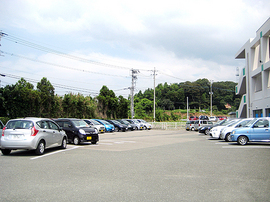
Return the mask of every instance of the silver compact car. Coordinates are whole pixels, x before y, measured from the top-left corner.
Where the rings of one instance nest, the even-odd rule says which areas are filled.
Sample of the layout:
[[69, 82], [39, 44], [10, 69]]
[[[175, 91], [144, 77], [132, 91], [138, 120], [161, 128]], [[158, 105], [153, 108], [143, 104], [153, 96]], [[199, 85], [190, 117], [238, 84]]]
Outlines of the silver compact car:
[[65, 149], [67, 145], [67, 138], [66, 134], [59, 126], [59, 125], [50, 119], [42, 118], [23, 118], [21, 119], [13, 119], [8, 121], [6, 125], [3, 129], [0, 144], [1, 152], [5, 155], [10, 154], [11, 150], [23, 149], [30, 150], [35, 150], [36, 154], [40, 155], [44, 154], [45, 148], [55, 147], [59, 147]]

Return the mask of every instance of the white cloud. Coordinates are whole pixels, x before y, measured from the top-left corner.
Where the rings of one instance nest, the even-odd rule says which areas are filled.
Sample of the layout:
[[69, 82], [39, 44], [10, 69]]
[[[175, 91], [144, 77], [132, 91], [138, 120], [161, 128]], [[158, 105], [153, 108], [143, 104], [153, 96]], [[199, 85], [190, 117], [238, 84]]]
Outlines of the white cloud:
[[[266, 0], [262, 1], [248, 0], [230, 0], [226, 1], [204, 0], [177, 1], [173, 0], [161, 1], [145, 0], [131, 1], [117, 0], [113, 1], [103, 0], [95, 0], [91, 1], [83, 0], [39, 0], [11, 1], [3, 0], [0, 8], [2, 25], [1, 29], [11, 35], [17, 36], [39, 44], [45, 44], [51, 48], [60, 47], [67, 53], [107, 64], [145, 70], [153, 70], [155, 66], [158, 71], [157, 81], [182, 82], [188, 80], [193, 81], [204, 77], [215, 81], [224, 80], [230, 80], [235, 81], [235, 68], [243, 63], [234, 59], [234, 55], [243, 44], [250, 38], [254, 37], [256, 31], [269, 16], [270, 2]], [[111, 89], [118, 89], [125, 88], [131, 85], [130, 73], [128, 70], [85, 63], [58, 57], [54, 55], [41, 52], [9, 42], [3, 39], [2, 50], [17, 54], [22, 54], [52, 63], [75, 68], [101, 72], [105, 75], [85, 73], [28, 61], [11, 57], [5, 57], [0, 63], [0, 68], [2, 72], [4, 67], [10, 67], [8, 71], [30, 78], [30, 73], [22, 73], [29, 71], [37, 75], [43, 75], [51, 78], [56, 83], [70, 84], [78, 87], [83, 86], [99, 91], [102, 85], [106, 85]], [[142, 71], [138, 76], [137, 89], [151, 87], [153, 83], [150, 71]], [[114, 75], [125, 75], [126, 78], [107, 76], [105, 74]], [[51, 75], [57, 75], [58, 79], [54, 79]], [[173, 76], [169, 77], [161, 73]]]

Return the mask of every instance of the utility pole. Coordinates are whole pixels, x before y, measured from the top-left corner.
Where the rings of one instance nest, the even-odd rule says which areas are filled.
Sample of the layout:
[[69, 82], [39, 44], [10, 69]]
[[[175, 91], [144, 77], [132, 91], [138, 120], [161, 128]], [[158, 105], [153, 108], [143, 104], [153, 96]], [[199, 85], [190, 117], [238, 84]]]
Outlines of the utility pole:
[[210, 80], [210, 93], [209, 91], [210, 97], [210, 107], [211, 115], [209, 116], [212, 116], [212, 94], [213, 96], [212, 87], [212, 80]]
[[188, 97], [187, 98], [187, 122], [189, 119], [189, 110]]
[[134, 116], [134, 96], [135, 82], [137, 79], [137, 78], [136, 74], [139, 73], [139, 70], [131, 69], [132, 79], [132, 85], [130, 89], [131, 93], [131, 117], [133, 120]]
[[156, 74], [155, 73], [156, 71], [154, 66], [154, 72], [153, 76], [154, 80], [154, 107], [153, 105], [154, 109], [153, 120], [155, 123], [155, 76]]

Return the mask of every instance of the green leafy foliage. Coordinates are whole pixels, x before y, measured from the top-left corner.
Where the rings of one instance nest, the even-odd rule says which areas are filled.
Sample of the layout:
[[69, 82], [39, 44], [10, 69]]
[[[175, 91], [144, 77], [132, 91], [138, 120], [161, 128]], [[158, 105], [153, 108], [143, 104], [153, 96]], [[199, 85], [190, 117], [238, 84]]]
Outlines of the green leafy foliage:
[[[0, 117], [14, 118], [31, 116], [55, 118], [62, 117], [87, 118], [102, 118], [109, 119], [126, 118], [130, 117], [130, 101], [122, 96], [117, 97], [114, 92], [105, 86], [102, 87], [98, 96], [94, 98], [80, 94], [66, 94], [62, 97], [55, 95], [53, 86], [46, 78], [42, 78], [37, 84], [36, 90], [33, 85], [22, 78], [14, 85], [8, 85], [0, 89]], [[155, 90], [156, 94], [156, 101], [155, 106], [156, 110], [155, 121], [177, 121], [184, 117], [183, 113], [186, 113], [187, 103], [187, 96], [189, 101], [189, 108], [195, 111], [201, 109], [209, 110], [210, 100], [210, 82], [206, 79], [200, 79], [194, 82], [188, 82], [169, 84], [165, 82], [164, 84], [158, 84]], [[236, 83], [227, 81], [225, 82], [215, 82], [212, 84], [213, 96], [213, 110], [217, 113], [227, 113], [238, 108], [240, 101], [240, 97], [235, 95], [234, 91]], [[140, 91], [134, 96], [134, 104], [135, 118], [140, 118], [153, 120], [154, 100], [154, 90], [148, 87], [144, 92]], [[226, 110], [225, 106], [228, 102], [232, 107]]]

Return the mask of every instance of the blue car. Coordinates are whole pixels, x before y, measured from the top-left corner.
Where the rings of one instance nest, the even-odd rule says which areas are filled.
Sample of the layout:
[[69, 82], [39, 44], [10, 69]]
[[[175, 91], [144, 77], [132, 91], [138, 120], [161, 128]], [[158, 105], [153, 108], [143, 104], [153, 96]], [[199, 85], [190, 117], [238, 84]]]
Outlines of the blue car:
[[105, 120], [99, 119], [92, 119], [95, 120], [104, 125], [105, 127], [106, 132], [114, 132], [115, 131], [115, 127], [110, 123]]
[[232, 142], [236, 142], [240, 145], [245, 145], [249, 142], [270, 142], [270, 126], [269, 128], [270, 122], [270, 117], [267, 117], [263, 118], [259, 118], [255, 119], [252, 121], [247, 125], [245, 127], [233, 130], [230, 137]]

